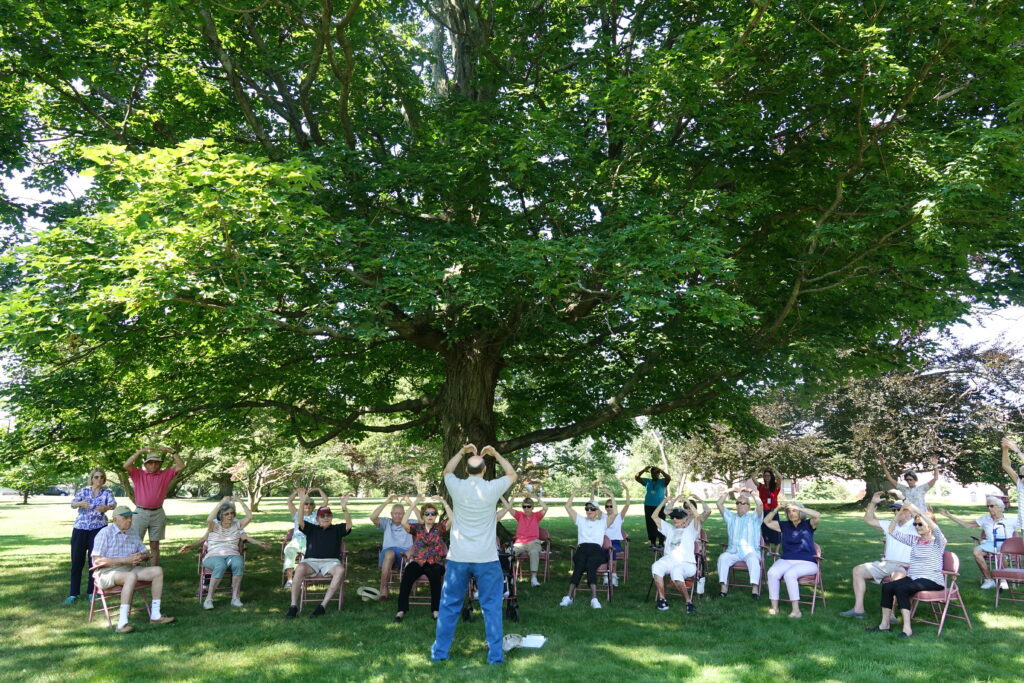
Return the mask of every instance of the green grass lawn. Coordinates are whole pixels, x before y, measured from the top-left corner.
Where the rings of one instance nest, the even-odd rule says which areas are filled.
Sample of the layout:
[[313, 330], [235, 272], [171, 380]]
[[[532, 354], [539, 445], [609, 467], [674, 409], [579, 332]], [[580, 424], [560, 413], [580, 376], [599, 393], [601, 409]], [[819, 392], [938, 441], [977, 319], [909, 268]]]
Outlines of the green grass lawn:
[[[250, 549], [242, 591], [243, 609], [232, 609], [221, 594], [212, 613], [202, 610], [196, 599], [196, 555], [172, 555], [184, 541], [198, 538], [211, 503], [176, 500], [168, 503], [170, 524], [163, 563], [167, 576], [162, 609], [180, 621], [160, 628], [145, 623], [144, 614], [132, 615], [138, 631], [117, 636], [101, 622], [87, 623], [87, 600], [66, 608], [72, 511], [66, 500], [35, 499], [27, 506], [0, 502], [0, 636], [6, 644], [0, 663], [0, 680], [76, 681], [145, 680], [344, 680], [377, 681], [460, 680], [572, 681], [739, 680], [1020, 680], [1024, 665], [1024, 603], [1007, 603], [994, 611], [992, 591], [980, 591], [968, 531], [943, 523], [951, 547], [962, 559], [962, 581], [974, 628], [954, 620], [937, 639], [934, 626], [916, 625], [914, 640], [863, 632], [879, 615], [877, 587], [869, 587], [867, 621], [843, 619], [837, 613], [852, 606], [849, 567], [878, 556], [882, 544], [858, 513], [827, 511], [816, 537], [825, 552], [824, 574], [829, 603], [800, 620], [767, 615], [767, 597], [756, 603], [739, 590], [724, 601], [698, 600], [698, 613], [688, 616], [677, 598], [668, 612], [658, 612], [646, 598], [651, 558], [638, 505], [626, 520], [626, 530], [634, 538], [629, 580], [599, 612], [581, 598], [570, 608], [557, 607], [568, 580], [567, 545], [575, 541], [574, 528], [559, 507], [546, 523], [556, 543], [551, 581], [538, 589], [520, 583], [521, 623], [504, 622], [506, 633], [542, 633], [550, 639], [542, 650], [514, 650], [503, 668], [487, 667], [482, 619], [460, 624], [449, 662], [432, 665], [428, 656], [434, 625], [427, 607], [415, 606], [402, 624], [393, 624], [394, 598], [382, 605], [361, 602], [353, 592], [359, 585], [377, 585], [375, 546], [381, 536], [366, 519], [376, 502], [354, 503], [356, 527], [347, 542], [352, 555], [345, 608], [318, 619], [284, 620], [289, 598], [280, 588], [279, 552]], [[249, 527], [250, 534], [275, 544], [288, 524], [284, 500], [271, 499]], [[712, 568], [725, 532], [716, 512], [708, 522]], [[954, 513], [968, 517], [981, 513], [981, 508], [955, 508]], [[715, 591], [715, 576], [710, 577], [708, 595]]]

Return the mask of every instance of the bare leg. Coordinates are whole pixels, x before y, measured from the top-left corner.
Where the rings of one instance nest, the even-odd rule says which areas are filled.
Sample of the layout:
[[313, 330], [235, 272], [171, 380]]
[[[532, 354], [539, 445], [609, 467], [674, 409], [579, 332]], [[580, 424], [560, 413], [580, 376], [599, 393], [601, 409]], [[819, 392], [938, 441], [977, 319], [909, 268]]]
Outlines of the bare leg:
[[685, 580], [681, 581], [674, 581], [674, 583], [680, 591], [684, 597], [685, 601], [688, 603], [692, 602], [689, 590], [688, 589]]
[[309, 573], [309, 567], [304, 563], [298, 563], [295, 569], [294, 580], [291, 590], [291, 606], [298, 606], [299, 594], [303, 578]]
[[865, 612], [864, 603], [864, 598], [866, 591], [866, 581], [869, 574], [864, 565], [858, 565], [852, 569], [852, 583], [855, 600], [853, 611], [860, 613]]
[[232, 591], [232, 598], [235, 600], [240, 600], [240, 587], [243, 576], [241, 575], [233, 575], [231, 587]]
[[893, 609], [884, 607], [882, 609], [881, 621], [877, 628], [880, 630], [890, 630], [890, 616]]
[[901, 609], [901, 614], [903, 622], [903, 631], [906, 635], [911, 637], [912, 633], [910, 611], [909, 609]]
[[151, 555], [150, 566], [154, 567], [159, 565], [160, 547], [160, 541], [150, 541], [150, 549]]
[[387, 550], [384, 555], [381, 568], [381, 574], [379, 590], [379, 594], [382, 599], [388, 596], [389, 590], [390, 575], [395, 561], [395, 551]]
[[221, 579], [212, 575], [211, 575], [208, 587], [206, 594], [205, 602], [212, 604], [213, 598], [214, 593]]
[[985, 559], [985, 552], [979, 547], [975, 547], [973, 551], [974, 558], [984, 579], [991, 579], [992, 577], [989, 568]]
[[769, 615], [777, 615], [779, 611], [779, 599], [773, 599], [769, 602], [771, 602], [771, 606], [769, 610]]
[[329, 572], [332, 578], [321, 604], [322, 606], [326, 607], [332, 597], [337, 590], [339, 585], [344, 579], [344, 568], [339, 565], [332, 568]]
[[664, 578], [661, 576], [653, 576], [654, 581], [656, 590], [657, 598], [661, 600], [665, 600], [665, 595]]

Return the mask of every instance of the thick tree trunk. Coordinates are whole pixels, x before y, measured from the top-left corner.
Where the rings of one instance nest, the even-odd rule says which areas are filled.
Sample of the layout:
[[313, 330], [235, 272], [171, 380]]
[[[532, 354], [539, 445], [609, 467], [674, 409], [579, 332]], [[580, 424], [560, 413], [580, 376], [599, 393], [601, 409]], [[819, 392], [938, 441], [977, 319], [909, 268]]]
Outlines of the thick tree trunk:
[[891, 484], [880, 471], [869, 471], [865, 473], [865, 487], [866, 491], [864, 496], [858, 503], [861, 507], [866, 507], [873, 494], [878, 491], [887, 491], [893, 488]]
[[234, 483], [230, 472], [222, 472], [217, 475], [216, 480], [218, 487], [217, 499], [221, 499], [225, 497], [230, 497], [234, 495]]
[[[494, 348], [489, 348], [483, 341], [452, 349], [446, 356], [446, 380], [440, 395], [443, 437], [442, 462], [446, 462], [467, 443], [475, 444], [479, 449], [497, 442], [493, 407], [500, 362]], [[456, 472], [464, 477], [465, 464], [464, 458]], [[493, 477], [493, 461], [489, 460], [487, 478]]]

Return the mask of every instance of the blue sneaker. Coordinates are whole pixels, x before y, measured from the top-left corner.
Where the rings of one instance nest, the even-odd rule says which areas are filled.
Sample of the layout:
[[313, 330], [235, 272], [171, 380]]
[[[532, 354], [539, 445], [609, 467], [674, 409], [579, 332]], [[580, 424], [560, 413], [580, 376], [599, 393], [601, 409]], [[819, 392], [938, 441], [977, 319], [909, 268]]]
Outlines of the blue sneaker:
[[73, 605], [77, 600], [79, 596], [69, 595], [65, 600], [63, 604], [67, 606]]

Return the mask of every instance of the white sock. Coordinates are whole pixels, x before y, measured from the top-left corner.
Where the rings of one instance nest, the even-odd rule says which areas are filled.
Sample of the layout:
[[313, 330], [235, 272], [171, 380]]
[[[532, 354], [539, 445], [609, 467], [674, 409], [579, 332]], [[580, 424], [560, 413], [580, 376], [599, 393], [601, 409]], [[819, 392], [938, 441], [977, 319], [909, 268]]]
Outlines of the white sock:
[[152, 600], [151, 605], [151, 610], [150, 619], [157, 619], [161, 618], [161, 614], [160, 610], [161, 600]]
[[131, 605], [129, 604], [121, 604], [120, 606], [119, 617], [117, 625], [117, 628], [120, 628], [128, 624]]

